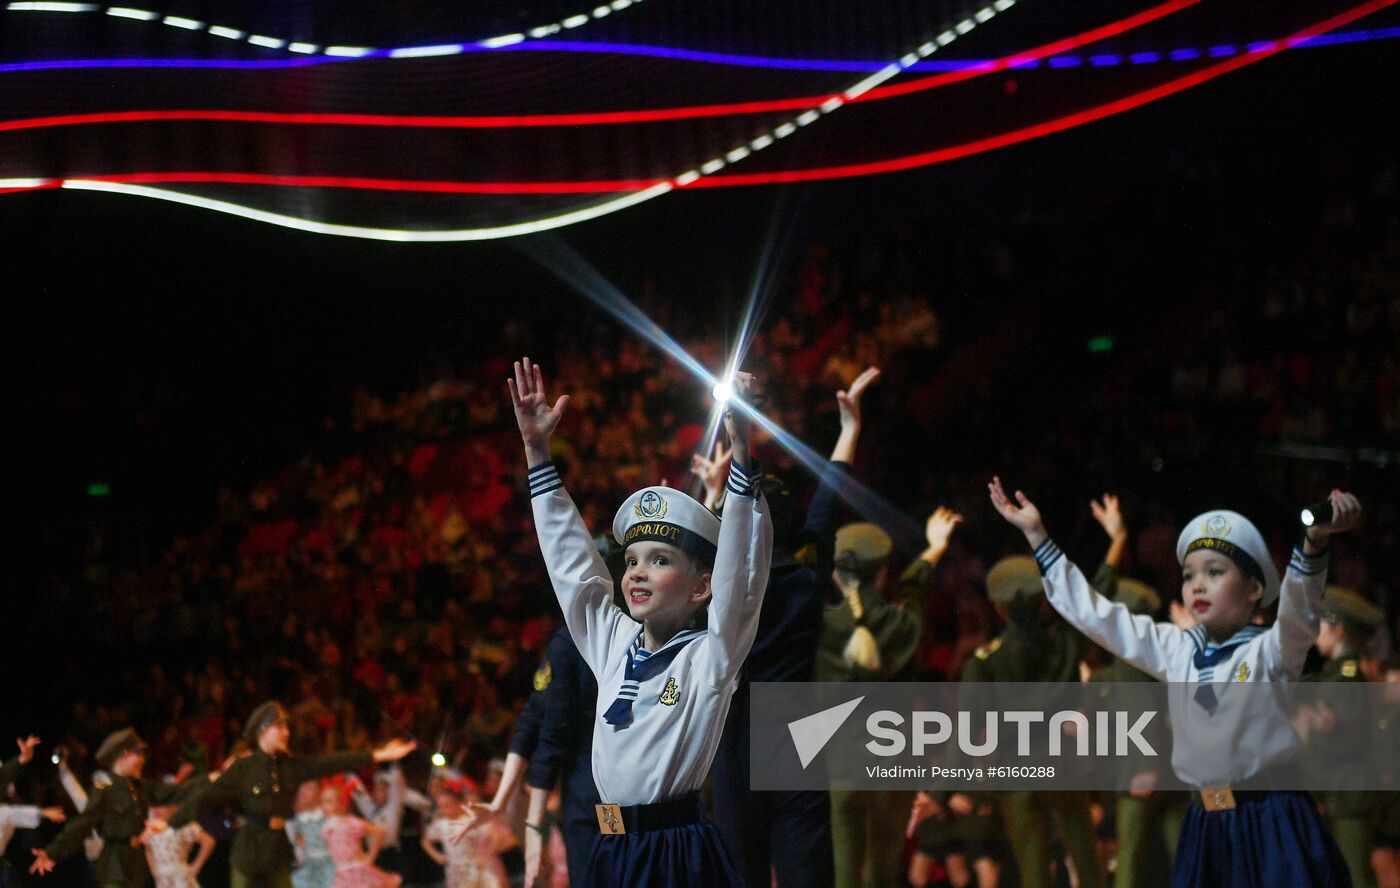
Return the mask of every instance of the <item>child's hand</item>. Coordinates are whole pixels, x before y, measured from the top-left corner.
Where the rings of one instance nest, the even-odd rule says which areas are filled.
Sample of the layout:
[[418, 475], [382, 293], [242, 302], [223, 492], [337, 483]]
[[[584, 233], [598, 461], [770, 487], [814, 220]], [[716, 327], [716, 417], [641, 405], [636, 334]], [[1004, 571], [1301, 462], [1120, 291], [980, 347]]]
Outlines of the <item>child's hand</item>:
[[1170, 621], [1179, 629], [1188, 630], [1198, 625], [1197, 619], [1180, 600], [1174, 600], [1170, 603], [1169, 610]]
[[732, 382], [733, 396], [724, 413], [724, 423], [730, 440], [731, 450], [736, 458], [741, 458], [741, 463], [747, 463], [746, 468], [752, 466], [749, 452], [751, 419], [744, 410], [736, 409], [732, 401], [736, 399], [751, 407], [758, 407], [762, 397], [754, 375], [740, 371], [735, 373]]
[[865, 390], [879, 378], [881, 372], [878, 368], [870, 367], [860, 374], [851, 384], [848, 390], [838, 391], [836, 395], [839, 409], [841, 430], [858, 429], [861, 423], [861, 415], [860, 400]]
[[690, 471], [701, 480], [706, 494], [704, 504], [711, 509], [715, 508], [724, 489], [725, 479], [733, 454], [733, 449], [726, 450], [720, 442], [716, 441], [714, 447], [714, 457], [710, 460], [697, 453], [692, 456]]
[[955, 527], [964, 520], [962, 515], [940, 505], [926, 521], [926, 540], [930, 550], [934, 550], [941, 554], [946, 548], [950, 537]]
[[47, 854], [43, 849], [30, 849], [35, 859], [29, 868], [29, 873], [42, 876], [52, 871], [56, 864]]
[[1351, 530], [1359, 521], [1362, 511], [1362, 506], [1355, 495], [1334, 489], [1327, 498], [1332, 505], [1333, 515], [1331, 520], [1325, 524], [1318, 524], [1308, 528], [1306, 534], [1308, 541], [1319, 548], [1325, 546], [1330, 535]]
[[47, 807], [41, 809], [41, 816], [45, 819], [55, 823], [63, 823], [66, 819], [66, 815], [61, 807]]
[[1120, 506], [1118, 496], [1105, 492], [1101, 503], [1091, 499], [1090, 506], [1093, 516], [1110, 538], [1115, 540], [1126, 536], [1127, 532]]
[[19, 760], [21, 764], [27, 764], [33, 759], [35, 747], [41, 742], [37, 736], [31, 735], [25, 738], [17, 738], [16, 743], [19, 749]]
[[992, 504], [1004, 519], [1023, 532], [1028, 542], [1033, 548], [1037, 547], [1048, 538], [1038, 508], [1019, 490], [1015, 492], [1015, 503], [1007, 497], [999, 477], [995, 476], [988, 486]]
[[518, 425], [526, 448], [528, 462], [532, 467], [549, 461], [549, 439], [560, 422], [569, 397], [562, 394], [551, 408], [548, 403], [541, 369], [527, 357], [514, 365], [514, 379], [507, 380]]

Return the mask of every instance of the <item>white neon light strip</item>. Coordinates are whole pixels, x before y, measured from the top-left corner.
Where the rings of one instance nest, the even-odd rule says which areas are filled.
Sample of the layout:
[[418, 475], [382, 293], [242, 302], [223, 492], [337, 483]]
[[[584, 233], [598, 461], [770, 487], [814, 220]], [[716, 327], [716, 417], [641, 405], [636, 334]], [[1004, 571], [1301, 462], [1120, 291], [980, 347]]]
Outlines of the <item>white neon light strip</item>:
[[[672, 178], [643, 190], [625, 195], [582, 209], [530, 221], [502, 226], [468, 229], [427, 231], [346, 225], [316, 221], [258, 209], [244, 205], [161, 188], [81, 179], [65, 180], [60, 187], [68, 189], [104, 192], [162, 200], [310, 233], [396, 242], [455, 242], [499, 239], [547, 231], [602, 217], [648, 201], [719, 171], [730, 163], [742, 160], [821, 118], [822, 110], [809, 109], [747, 143]], [[859, 94], [896, 75], [908, 67], [906, 54], [901, 60], [854, 84], [844, 95]], [[823, 112], [832, 111], [846, 103], [841, 95], [822, 103]], [[999, 9], [990, 5], [981, 11], [994, 10], [984, 17], [976, 16], [968, 30], [993, 17]], [[9, 180], [33, 184], [14, 186], [22, 188], [50, 184], [53, 180]], [[1008, 9], [1016, 0], [999, 0]], [[918, 56], [927, 55], [921, 46]], [[946, 45], [940, 34], [939, 45]]]
[[[572, 29], [638, 4], [644, 0], [613, 0], [613, 2], [593, 8], [590, 13], [573, 15], [558, 22], [536, 27], [523, 32], [506, 34], [477, 41], [477, 45], [487, 48], [497, 48], [522, 42], [529, 38], [538, 39], [556, 34], [565, 29]], [[142, 21], [162, 20], [165, 24], [191, 31], [207, 30], [211, 35], [238, 40], [245, 39], [245, 32], [221, 26], [210, 26], [196, 20], [130, 7], [112, 6], [104, 8], [108, 15]], [[24, 0], [24, 2], [10, 2], [4, 7], [8, 11], [49, 12], [94, 12], [104, 9], [102, 5], [83, 3]], [[248, 43], [270, 49], [286, 48], [294, 52], [315, 53], [315, 44], [262, 35], [251, 35], [246, 38]], [[389, 58], [418, 58], [436, 55], [449, 55], [463, 52], [459, 44], [455, 52], [448, 52], [445, 47], [409, 47], [390, 51]], [[331, 46], [326, 49], [326, 54], [352, 58], [367, 55], [375, 50], [367, 47]], [[437, 53], [422, 50], [443, 49]]]
[[463, 51], [460, 44], [452, 44], [450, 45], [443, 45], [403, 48], [393, 50], [389, 53], [391, 58], [416, 58], [440, 56], [458, 54]]
[[257, 209], [233, 203], [152, 187], [86, 180], [66, 180], [61, 187], [68, 189], [106, 192], [157, 199], [222, 213], [311, 233], [405, 243], [412, 242], [455, 242], [499, 239], [547, 231], [601, 217], [652, 199], [673, 189], [672, 182], [663, 182], [646, 189], [590, 207], [538, 220], [497, 227], [455, 230], [422, 231], [366, 227], [319, 222]]
[[101, 7], [94, 4], [59, 2], [13, 2], [6, 5], [6, 10], [13, 11], [60, 12], [65, 13], [88, 12], [95, 11]]
[[160, 18], [159, 14], [151, 11], [124, 7], [110, 7], [106, 10], [108, 15], [145, 21], [151, 21]]

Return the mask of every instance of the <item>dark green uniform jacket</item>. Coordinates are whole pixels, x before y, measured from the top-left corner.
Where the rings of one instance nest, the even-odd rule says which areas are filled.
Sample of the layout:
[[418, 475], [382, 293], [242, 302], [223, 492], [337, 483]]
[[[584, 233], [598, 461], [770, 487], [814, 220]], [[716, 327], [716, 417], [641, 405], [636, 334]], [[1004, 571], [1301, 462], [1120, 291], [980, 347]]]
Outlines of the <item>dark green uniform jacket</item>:
[[895, 603], [886, 602], [876, 589], [863, 589], [861, 595], [864, 613], [861, 623], [869, 629], [879, 648], [882, 668], [876, 673], [845, 662], [844, 651], [858, 624], [845, 601], [825, 608], [814, 674], [816, 682], [908, 680], [915, 670], [915, 660], [922, 634], [923, 605], [933, 586], [933, 567], [921, 558], [911, 563], [900, 579]]
[[179, 785], [113, 775], [111, 785], [92, 789], [85, 809], [66, 823], [64, 828], [45, 850], [54, 861], [67, 858], [80, 849], [89, 833], [95, 829], [103, 841], [103, 849], [94, 867], [98, 885], [119, 884], [133, 888], [146, 884], [150, 876], [143, 846], [132, 846], [132, 839], [142, 834], [151, 807], [176, 803], [208, 786], [207, 778], [197, 778]]
[[294, 862], [294, 852], [285, 830], [268, 825], [271, 818], [291, 819], [297, 787], [304, 781], [367, 768], [374, 763], [370, 752], [339, 753], [316, 757], [298, 758], [283, 754], [270, 755], [259, 750], [246, 757], [238, 758], [206, 791], [190, 797], [170, 821], [171, 828], [177, 828], [225, 805], [232, 805], [240, 811], [245, 821], [234, 840], [230, 857], [231, 866], [249, 877], [285, 871]]

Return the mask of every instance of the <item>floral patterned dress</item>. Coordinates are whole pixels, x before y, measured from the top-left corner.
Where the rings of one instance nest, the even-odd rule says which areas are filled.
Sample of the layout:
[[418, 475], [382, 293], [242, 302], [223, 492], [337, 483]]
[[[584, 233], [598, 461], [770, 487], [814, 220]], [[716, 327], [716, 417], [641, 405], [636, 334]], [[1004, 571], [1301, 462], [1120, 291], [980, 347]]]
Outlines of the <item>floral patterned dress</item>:
[[399, 888], [403, 878], [399, 875], [384, 871], [361, 859], [364, 853], [363, 839], [366, 833], [366, 822], [359, 817], [341, 815], [327, 819], [323, 829], [330, 855], [335, 867], [333, 888]]
[[299, 813], [285, 826], [297, 855], [297, 863], [291, 875], [294, 888], [333, 888], [335, 869], [324, 833], [325, 816], [318, 808]]
[[156, 888], [198, 888], [197, 882], [190, 872], [189, 853], [201, 832], [199, 825], [193, 822], [177, 829], [167, 829], [151, 836], [147, 843], [153, 865], [153, 875]]
[[496, 823], [487, 823], [472, 828], [465, 836], [461, 836], [462, 822], [437, 817], [428, 828], [427, 837], [440, 843], [446, 857], [444, 888], [505, 888], [508, 884], [504, 867], [499, 858], [499, 851], [510, 842], [510, 833], [505, 827]]

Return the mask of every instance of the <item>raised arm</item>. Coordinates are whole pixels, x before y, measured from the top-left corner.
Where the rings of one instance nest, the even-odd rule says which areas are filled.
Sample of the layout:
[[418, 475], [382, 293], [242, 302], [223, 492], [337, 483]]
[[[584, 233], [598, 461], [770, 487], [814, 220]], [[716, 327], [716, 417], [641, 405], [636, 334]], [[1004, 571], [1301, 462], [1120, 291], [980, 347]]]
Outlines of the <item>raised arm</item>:
[[0, 765], [0, 791], [15, 781], [33, 758], [35, 747], [42, 741], [36, 736], [31, 735], [24, 738], [17, 738], [16, 741], [19, 751], [19, 755]]
[[572, 499], [563, 488], [563, 482], [549, 458], [551, 436], [558, 425], [569, 398], [561, 395], [552, 407], [548, 404], [542, 370], [527, 357], [515, 364], [515, 376], [507, 382], [527, 458], [532, 509], [546, 567], [572, 637], [592, 670], [602, 672], [618, 632], [634, 624], [612, 602], [613, 582]]
[[1038, 509], [1020, 490], [1016, 491], [1014, 500], [1007, 496], [999, 478], [994, 477], [988, 488], [992, 504], [1001, 516], [1024, 534], [1040, 569], [1047, 597], [1053, 607], [1073, 626], [1100, 646], [1160, 680], [1169, 680], [1170, 663], [1190, 649], [1191, 644], [1180, 630], [1169, 624], [1156, 624], [1150, 617], [1133, 615], [1126, 606], [1112, 602], [1096, 592], [1080, 570], [1065, 557], [1046, 532]]
[[1110, 540], [1109, 548], [1104, 557], [1104, 564], [1116, 570], [1120, 569], [1128, 538], [1128, 534], [1122, 513], [1118, 496], [1110, 493], [1105, 493], [1101, 502], [1090, 499], [1090, 508], [1094, 518], [1100, 525]]
[[838, 487], [843, 483], [845, 472], [854, 463], [856, 447], [861, 429], [861, 399], [865, 391], [880, 375], [878, 368], [871, 367], [859, 375], [848, 390], [836, 392], [841, 424], [841, 432], [830, 456], [830, 464], [823, 467], [817, 488], [809, 505], [794, 555], [809, 547], [809, 552], [798, 559], [814, 568], [823, 576], [830, 574], [837, 525]]
[[692, 456], [690, 472], [700, 479], [705, 494], [702, 505], [713, 511], [719, 512], [724, 497], [725, 483], [733, 453], [732, 449], [725, 450], [722, 442], [716, 440], [713, 447], [712, 456], [707, 458], [697, 453]]
[[68, 765], [66, 755], [60, 759], [58, 768], [60, 783], [74, 804], [77, 811], [81, 813], [87, 805], [88, 795]]
[[848, 390], [838, 391], [836, 395], [840, 419], [840, 434], [829, 459], [836, 462], [853, 463], [857, 443], [861, 429], [861, 398], [866, 389], [878, 379], [881, 373], [878, 368], [870, 367], [861, 373], [852, 383]]
[[[734, 454], [728, 484], [728, 502], [721, 528], [711, 583], [712, 593], [708, 617], [708, 636], [711, 652], [709, 678], [712, 687], [721, 688], [734, 679], [753, 644], [772, 557], [772, 526], [766, 504], [758, 490], [759, 474], [751, 452], [750, 421], [744, 406], [734, 406], [732, 401], [724, 420]], [[737, 373], [734, 382], [735, 396], [745, 405], [752, 403], [758, 393], [757, 381], [748, 373]]]
[[1267, 665], [1275, 674], [1294, 679], [1300, 675], [1307, 652], [1318, 635], [1327, 573], [1327, 549], [1332, 535], [1350, 530], [1360, 521], [1362, 508], [1356, 496], [1334, 489], [1328, 497], [1334, 511], [1332, 521], [1308, 528], [1301, 546], [1295, 547], [1280, 588], [1277, 619], [1269, 631], [1265, 644], [1271, 661]]

